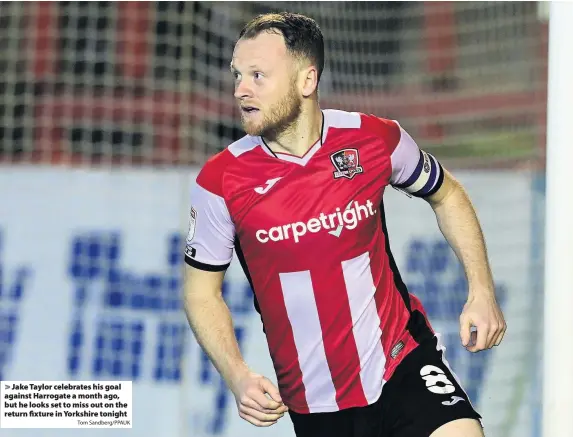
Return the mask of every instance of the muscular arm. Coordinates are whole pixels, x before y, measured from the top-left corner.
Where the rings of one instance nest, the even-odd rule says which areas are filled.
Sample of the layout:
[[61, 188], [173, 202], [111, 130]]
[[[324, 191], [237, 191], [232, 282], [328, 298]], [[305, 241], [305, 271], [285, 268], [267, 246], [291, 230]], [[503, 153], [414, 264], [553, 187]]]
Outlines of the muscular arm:
[[184, 307], [191, 328], [198, 342], [210, 359], [235, 396], [240, 417], [257, 426], [270, 426], [275, 423], [283, 416], [288, 409], [282, 402], [279, 391], [269, 379], [250, 371], [241, 354], [234, 330], [230, 311], [222, 296], [222, 285], [225, 271], [210, 272], [197, 269], [188, 265], [185, 270], [184, 301]]
[[222, 179], [222, 170], [233, 156], [221, 152], [201, 170], [192, 188], [189, 227], [185, 248], [184, 307], [188, 321], [195, 337], [235, 397], [240, 417], [257, 426], [270, 426], [282, 417], [286, 411], [286, 407], [282, 402], [278, 388], [268, 379], [251, 371], [242, 356], [234, 330], [231, 313], [223, 298], [222, 288], [225, 271], [231, 264], [235, 239], [235, 227], [227, 206], [221, 184]]
[[[468, 298], [460, 317], [460, 336], [463, 344], [469, 351], [474, 352], [487, 349], [500, 344], [507, 328], [502, 312], [496, 300], [495, 290], [482, 231], [474, 209], [469, 198], [461, 184], [455, 180], [450, 173], [444, 170], [444, 178], [442, 186], [433, 194], [425, 198], [435, 212], [440, 230], [456, 254], [464, 268], [468, 282], [469, 288]], [[471, 327], [475, 327], [477, 331], [472, 332]]]
[[185, 265], [184, 304], [185, 312], [191, 328], [199, 344], [204, 350], [229, 387], [233, 387], [244, 376], [250, 372], [240, 352], [238, 343], [235, 335], [230, 311], [222, 296], [222, 286], [224, 275], [224, 271], [213, 272], [201, 270]]
[[487, 252], [482, 231], [476, 213], [464, 188], [448, 171], [444, 169], [444, 182], [438, 191], [425, 199], [434, 210], [440, 230], [454, 251], [464, 268], [468, 280], [470, 299], [473, 293], [485, 293], [489, 297], [493, 297], [494, 289], [492, 275], [487, 256]]
[[[474, 209], [469, 198], [461, 184], [446, 170], [441, 165], [436, 158], [420, 149], [410, 135], [396, 123], [387, 121], [380, 123], [380, 129], [386, 137], [388, 144], [394, 145], [391, 155], [392, 171], [389, 181], [393, 186], [415, 197], [424, 198], [434, 210], [440, 230], [463, 266], [469, 285], [468, 298], [460, 317], [460, 334], [463, 345], [470, 351], [475, 352], [500, 344], [506, 329], [505, 320], [496, 300], [493, 280], [482, 231]], [[477, 333], [472, 331], [472, 327], [477, 328]]]

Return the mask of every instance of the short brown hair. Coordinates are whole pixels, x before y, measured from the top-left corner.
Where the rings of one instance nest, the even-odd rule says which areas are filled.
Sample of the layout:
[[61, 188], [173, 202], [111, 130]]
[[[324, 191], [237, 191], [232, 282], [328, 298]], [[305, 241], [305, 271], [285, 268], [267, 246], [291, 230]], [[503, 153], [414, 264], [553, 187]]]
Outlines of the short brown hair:
[[263, 32], [277, 30], [283, 35], [287, 49], [292, 54], [297, 57], [304, 57], [311, 61], [317, 68], [318, 72], [317, 80], [319, 81], [324, 68], [324, 42], [322, 33], [318, 25], [312, 18], [299, 14], [284, 12], [278, 13], [271, 13], [259, 15], [246, 24], [244, 28], [240, 31], [239, 39], [251, 39]]

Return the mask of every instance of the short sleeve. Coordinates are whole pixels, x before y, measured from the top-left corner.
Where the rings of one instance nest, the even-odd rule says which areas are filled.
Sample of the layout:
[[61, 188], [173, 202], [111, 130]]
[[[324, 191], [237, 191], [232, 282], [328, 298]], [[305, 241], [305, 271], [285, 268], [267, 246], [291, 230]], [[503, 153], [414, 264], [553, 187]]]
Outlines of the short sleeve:
[[191, 266], [202, 270], [213, 271], [223, 271], [230, 265], [233, 255], [235, 229], [225, 202], [223, 198], [207, 190], [195, 182], [191, 189], [191, 206], [189, 218], [189, 228], [185, 248], [185, 262]]
[[397, 143], [391, 154], [391, 162], [392, 170], [390, 180], [390, 185], [416, 197], [426, 197], [431, 195], [439, 189], [443, 182], [443, 168], [437, 159], [429, 153], [421, 150], [413, 139], [398, 123], [394, 121], [399, 128], [400, 135]]

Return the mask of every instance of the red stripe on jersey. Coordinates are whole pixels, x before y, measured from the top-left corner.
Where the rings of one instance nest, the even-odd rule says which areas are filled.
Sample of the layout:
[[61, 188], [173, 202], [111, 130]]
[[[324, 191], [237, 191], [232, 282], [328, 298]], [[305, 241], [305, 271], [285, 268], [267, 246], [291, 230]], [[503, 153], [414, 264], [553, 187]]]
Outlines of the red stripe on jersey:
[[325, 276], [313, 274], [312, 281], [322, 331], [325, 351], [336, 393], [337, 405], [342, 409], [357, 405], [366, 405], [367, 401], [362, 386], [360, 375], [361, 366], [356, 343], [354, 337], [352, 317], [343, 273], [342, 264], [332, 265], [332, 270]]
[[[284, 400], [288, 400], [289, 407], [298, 413], [305, 414], [310, 413], [306, 398], [306, 389], [304, 384], [293, 332], [289, 319], [281, 287], [279, 275], [270, 277], [269, 286], [259, 301], [260, 306], [273, 305], [273, 320], [262, 320], [268, 340], [269, 351], [273, 361], [281, 395]], [[275, 363], [291, 363], [290, 367], [278, 368]]]
[[362, 114], [362, 127], [367, 130], [373, 132], [382, 139], [388, 148], [388, 154], [391, 155], [399, 143], [401, 137], [400, 126], [394, 121], [377, 117], [373, 115], [366, 115]]
[[205, 164], [197, 177], [197, 183], [206, 190], [223, 198], [223, 174], [228, 164], [232, 161], [236, 159], [229, 151], [227, 148], [225, 150], [211, 157]]

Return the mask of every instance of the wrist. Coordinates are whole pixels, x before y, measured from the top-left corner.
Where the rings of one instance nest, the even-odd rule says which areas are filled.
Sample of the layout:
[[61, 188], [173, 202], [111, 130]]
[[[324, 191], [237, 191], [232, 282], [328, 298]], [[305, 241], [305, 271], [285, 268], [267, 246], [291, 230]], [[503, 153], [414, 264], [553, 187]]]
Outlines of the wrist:
[[228, 377], [226, 378], [228, 385], [232, 388], [236, 387], [240, 382], [243, 379], [251, 373], [249, 368], [245, 362], [239, 362], [241, 363], [234, 364], [230, 370]]
[[492, 282], [485, 282], [471, 282], [469, 285], [468, 301], [476, 298], [480, 298], [495, 299], [495, 288]]

